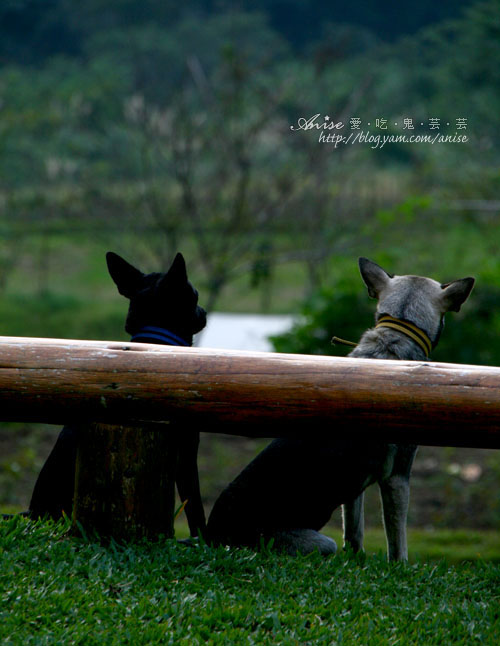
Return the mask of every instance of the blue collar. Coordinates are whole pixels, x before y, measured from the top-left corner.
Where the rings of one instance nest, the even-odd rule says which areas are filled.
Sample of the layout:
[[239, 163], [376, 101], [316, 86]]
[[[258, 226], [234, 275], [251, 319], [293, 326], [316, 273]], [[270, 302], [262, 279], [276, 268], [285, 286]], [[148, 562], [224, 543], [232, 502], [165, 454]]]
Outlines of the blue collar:
[[175, 334], [163, 328], [152, 326], [145, 326], [132, 336], [131, 341], [134, 342], [140, 339], [147, 343], [147, 339], [153, 339], [162, 341], [165, 345], [182, 346], [190, 346], [191, 344]]

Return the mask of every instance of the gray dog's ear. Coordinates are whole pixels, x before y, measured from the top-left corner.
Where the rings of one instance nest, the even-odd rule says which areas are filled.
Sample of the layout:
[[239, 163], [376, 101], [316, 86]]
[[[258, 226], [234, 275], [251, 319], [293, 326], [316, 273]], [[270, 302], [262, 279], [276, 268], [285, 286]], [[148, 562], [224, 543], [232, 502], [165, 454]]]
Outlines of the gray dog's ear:
[[144, 274], [122, 258], [117, 254], [109, 251], [106, 255], [108, 270], [113, 280], [117, 286], [120, 294], [130, 299], [139, 289]]
[[445, 284], [441, 285], [443, 290], [442, 297], [443, 307], [444, 311], [453, 311], [458, 312], [465, 301], [468, 297], [475, 283], [475, 279], [471, 277], [461, 279]]
[[364, 282], [367, 287], [370, 297], [377, 298], [382, 290], [387, 284], [393, 276], [387, 272], [377, 264], [361, 256], [358, 261], [361, 275]]

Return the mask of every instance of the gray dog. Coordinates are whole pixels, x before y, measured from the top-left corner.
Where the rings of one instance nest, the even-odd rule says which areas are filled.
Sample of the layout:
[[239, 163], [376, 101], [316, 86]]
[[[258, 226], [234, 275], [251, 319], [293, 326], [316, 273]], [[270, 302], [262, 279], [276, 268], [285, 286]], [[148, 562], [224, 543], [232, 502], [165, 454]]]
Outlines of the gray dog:
[[[380, 486], [389, 560], [407, 560], [406, 524], [409, 496], [409, 477], [417, 446], [360, 441], [339, 430], [338, 439], [277, 438], [254, 459], [222, 493], [215, 503], [208, 521], [206, 538], [209, 543], [256, 547], [262, 542], [272, 541], [275, 548], [294, 554], [318, 550], [323, 554], [335, 554], [337, 547], [333, 540], [319, 533], [337, 507], [343, 504], [344, 544], [356, 551], [362, 550], [364, 529], [363, 508], [363, 492], [371, 483], [378, 482]], [[425, 361], [438, 342], [444, 323], [444, 314], [448, 311], [458, 311], [470, 293], [474, 283], [474, 278], [464, 278], [448, 284], [441, 284], [429, 278], [414, 276], [393, 276], [371, 261], [361, 257], [359, 261], [360, 272], [371, 296], [378, 299], [375, 327], [366, 331], [355, 349], [350, 353], [351, 357]]]

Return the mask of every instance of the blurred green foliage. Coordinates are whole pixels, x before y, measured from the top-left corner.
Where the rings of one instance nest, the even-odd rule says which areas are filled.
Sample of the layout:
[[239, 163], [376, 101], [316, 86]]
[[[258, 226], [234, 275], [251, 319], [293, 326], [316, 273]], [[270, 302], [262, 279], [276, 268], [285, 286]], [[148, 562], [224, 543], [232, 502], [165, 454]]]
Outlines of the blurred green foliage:
[[38, 65], [47, 58], [59, 54], [75, 57], [84, 55], [89, 37], [99, 32], [115, 34], [155, 24], [163, 31], [185, 19], [203, 21], [214, 13], [225, 15], [236, 10], [241, 12], [252, 11], [265, 14], [275, 30], [298, 50], [306, 48], [326, 34], [332, 24], [357, 25], [385, 40], [393, 40], [402, 34], [412, 32], [432, 22], [456, 15], [460, 8], [468, 4], [468, 0], [443, 0], [437, 5], [429, 0], [422, 0], [409, 11], [401, 12], [397, 0], [384, 1], [382, 8], [377, 0], [363, 0], [355, 5], [347, 5], [339, 0], [332, 0], [319, 8], [310, 0], [294, 0], [285, 4], [280, 0], [208, 0], [192, 0], [188, 3], [180, 4], [171, 0], [88, 0], [77, 5], [70, 0], [5, 0], [0, 7], [0, 56], [5, 60]]
[[[24, 236], [81, 231], [107, 232], [116, 240], [129, 230], [128, 249], [148, 236], [149, 254], [165, 263], [179, 247], [191, 246], [209, 302], [215, 306], [227, 286], [246, 273], [255, 289], [267, 289], [279, 263], [294, 261], [306, 266], [308, 291], [321, 283], [331, 257], [351, 256], [360, 242], [371, 244], [369, 228], [375, 222], [387, 231], [417, 221], [432, 202], [439, 209], [436, 218], [461, 234], [455, 214], [494, 227], [498, 209], [487, 211], [477, 201], [497, 198], [499, 185], [499, 117], [500, 21], [495, 0], [468, 4], [462, 16], [457, 3], [441, 3], [436, 18], [454, 16], [405, 36], [404, 15], [391, 20], [391, 43], [381, 37], [380, 23], [393, 15], [393, 3], [384, 3], [384, 11], [375, 11], [375, 3], [365, 2], [363, 18], [358, 20], [348, 8], [341, 24], [334, 20], [335, 7], [323, 8], [322, 27], [299, 38], [296, 26], [306, 24], [307, 3], [292, 3], [285, 19], [277, 2], [241, 3], [236, 8], [199, 1], [183, 8], [171, 3], [95, 0], [77, 7], [65, 0], [8, 2], [0, 11], [0, 41], [4, 64], [0, 72], [0, 285], [8, 289], [11, 274], [27, 254]], [[377, 148], [359, 145], [334, 149], [317, 141], [317, 133], [289, 130], [299, 117], [318, 113], [345, 120], [359, 116], [364, 127], [380, 116], [388, 119], [387, 135], [402, 133], [394, 124], [409, 116], [417, 123], [440, 117], [443, 133], [455, 133], [455, 119], [466, 118], [469, 143], [433, 145], [393, 143]], [[421, 6], [412, 13], [415, 28], [427, 24]], [[423, 239], [426, 219], [415, 234]], [[272, 298], [263, 298], [262, 305], [272, 308]]]

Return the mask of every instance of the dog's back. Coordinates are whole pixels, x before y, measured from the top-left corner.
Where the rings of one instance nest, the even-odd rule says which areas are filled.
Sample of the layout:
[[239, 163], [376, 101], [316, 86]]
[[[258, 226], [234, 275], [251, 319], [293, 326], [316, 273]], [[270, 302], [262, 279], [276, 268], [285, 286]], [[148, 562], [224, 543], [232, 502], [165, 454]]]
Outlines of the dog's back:
[[[262, 537], [269, 541], [276, 529], [303, 528], [318, 530], [327, 523], [334, 509], [351, 498], [355, 497], [381, 474], [380, 469], [386, 459], [387, 445], [379, 443], [359, 446], [359, 440], [317, 440], [294, 438], [280, 438], [272, 441], [241, 473], [222, 493], [215, 504], [208, 521], [208, 539], [217, 543], [253, 546], [257, 545]], [[336, 434], [344, 437], [349, 434], [349, 429], [341, 430]]]

